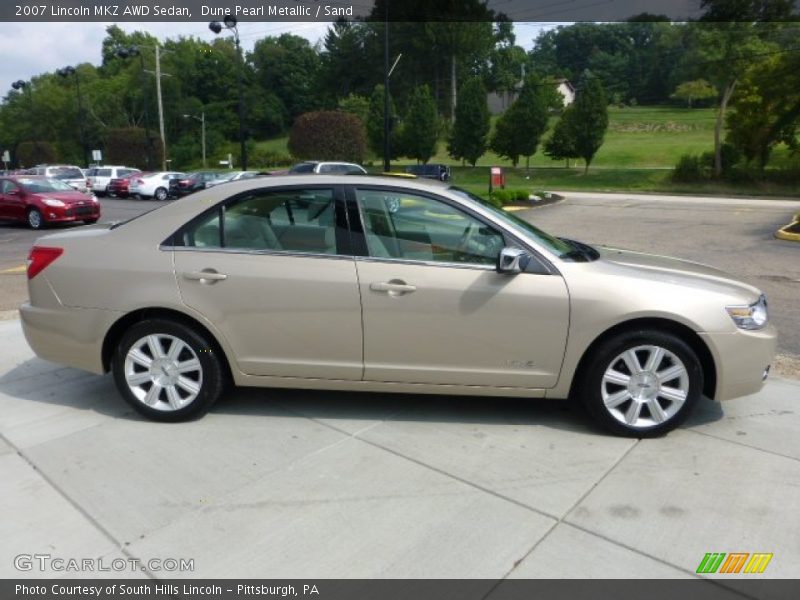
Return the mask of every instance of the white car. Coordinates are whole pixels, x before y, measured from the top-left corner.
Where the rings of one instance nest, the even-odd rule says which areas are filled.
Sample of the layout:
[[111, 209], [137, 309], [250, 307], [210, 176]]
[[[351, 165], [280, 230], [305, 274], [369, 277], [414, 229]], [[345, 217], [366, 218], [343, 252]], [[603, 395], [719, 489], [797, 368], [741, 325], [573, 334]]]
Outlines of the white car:
[[354, 163], [342, 162], [314, 161], [305, 161], [296, 164], [288, 170], [288, 174], [312, 174], [345, 175], [366, 175], [367, 171], [362, 167]]
[[155, 172], [140, 175], [131, 179], [129, 186], [129, 194], [143, 198], [153, 198], [160, 201], [166, 200], [169, 195], [169, 183], [171, 179], [177, 179], [182, 178], [186, 175], [181, 172]]
[[112, 179], [123, 178], [139, 170], [138, 169], [122, 166], [109, 166], [97, 166], [89, 168], [86, 177], [86, 185], [95, 195], [105, 195], [107, 186]]
[[82, 171], [79, 167], [71, 165], [39, 165], [28, 172], [33, 175], [42, 176], [58, 180], [81, 192], [87, 192], [86, 180]]

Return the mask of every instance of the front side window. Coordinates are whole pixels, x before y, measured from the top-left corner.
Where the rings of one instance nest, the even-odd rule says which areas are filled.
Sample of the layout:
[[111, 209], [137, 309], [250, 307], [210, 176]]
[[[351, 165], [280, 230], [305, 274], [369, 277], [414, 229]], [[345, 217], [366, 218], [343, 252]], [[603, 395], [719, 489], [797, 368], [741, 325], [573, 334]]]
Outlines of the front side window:
[[237, 198], [220, 209], [204, 215], [188, 225], [177, 237], [177, 245], [202, 248], [222, 248], [252, 250], [286, 251], [319, 254], [337, 254], [335, 227], [335, 205], [333, 189], [295, 190], [276, 191], [257, 190]]
[[501, 233], [481, 221], [458, 208], [439, 200], [398, 190], [363, 190], [357, 190], [356, 194], [370, 257], [486, 265], [495, 265], [500, 250], [504, 247], [504, 239]]

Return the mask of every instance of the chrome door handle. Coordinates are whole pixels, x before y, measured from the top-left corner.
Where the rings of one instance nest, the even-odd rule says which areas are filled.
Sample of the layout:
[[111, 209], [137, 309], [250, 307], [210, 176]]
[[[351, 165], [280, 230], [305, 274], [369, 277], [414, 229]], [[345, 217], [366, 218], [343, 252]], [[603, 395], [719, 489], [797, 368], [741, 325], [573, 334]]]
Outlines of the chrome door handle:
[[377, 282], [370, 284], [370, 288], [372, 291], [383, 292], [387, 292], [393, 296], [409, 293], [416, 291], [416, 286], [407, 284], [401, 280], [391, 280], [387, 282]]
[[202, 283], [216, 283], [214, 282], [227, 279], [227, 275], [218, 272], [212, 269], [207, 269], [207, 270], [187, 272], [183, 272], [184, 279], [192, 281], [199, 281]]

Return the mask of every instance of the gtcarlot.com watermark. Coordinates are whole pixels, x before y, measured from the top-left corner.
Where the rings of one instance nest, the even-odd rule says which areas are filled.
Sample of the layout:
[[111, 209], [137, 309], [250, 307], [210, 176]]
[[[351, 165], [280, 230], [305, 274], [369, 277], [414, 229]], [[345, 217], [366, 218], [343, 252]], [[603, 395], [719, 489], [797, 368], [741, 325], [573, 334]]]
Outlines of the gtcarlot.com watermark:
[[55, 556], [48, 554], [20, 554], [14, 557], [14, 567], [19, 571], [33, 571], [58, 573], [67, 572], [87, 573], [96, 572], [194, 572], [194, 559], [176, 558], [153, 558], [146, 560], [131, 557], [108, 559], [102, 557], [98, 558], [67, 558]]

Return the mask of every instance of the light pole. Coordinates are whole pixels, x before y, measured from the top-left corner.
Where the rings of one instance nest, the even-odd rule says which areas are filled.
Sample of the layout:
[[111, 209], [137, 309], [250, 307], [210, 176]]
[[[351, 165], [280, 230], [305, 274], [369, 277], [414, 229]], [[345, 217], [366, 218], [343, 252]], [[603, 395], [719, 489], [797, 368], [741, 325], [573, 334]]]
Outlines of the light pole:
[[77, 69], [71, 66], [68, 66], [56, 71], [59, 76], [66, 78], [70, 76], [74, 76], [76, 87], [78, 106], [78, 111], [77, 115], [79, 127], [80, 144], [82, 148], [84, 165], [89, 166], [89, 158], [84, 126], [83, 104], [80, 85], [80, 78]]
[[182, 116], [185, 118], [191, 118], [201, 122], [201, 138], [202, 156], [202, 160], [203, 168], [206, 168], [206, 133], [205, 114], [203, 110], [200, 117], [195, 116], [197, 115], [185, 114]]
[[139, 57], [141, 72], [141, 81], [143, 109], [143, 114], [146, 136], [146, 145], [145, 149], [146, 157], [146, 167], [148, 171], [152, 169], [152, 140], [149, 127], [149, 117], [147, 105], [146, 90], [146, 73], [143, 56], [140, 50], [137, 46], [133, 46], [126, 48], [120, 48], [116, 50], [115, 55], [120, 58], [125, 59], [135, 56]]
[[227, 14], [224, 18], [222, 23], [215, 21], [209, 22], [209, 29], [216, 34], [220, 34], [224, 28], [230, 30], [233, 34], [236, 48], [237, 58], [239, 62], [238, 77], [238, 87], [239, 103], [238, 107], [239, 127], [239, 133], [242, 170], [247, 170], [248, 159], [247, 156], [244, 95], [243, 83], [244, 61], [241, 51], [239, 34], [237, 26], [237, 20], [232, 14]]

